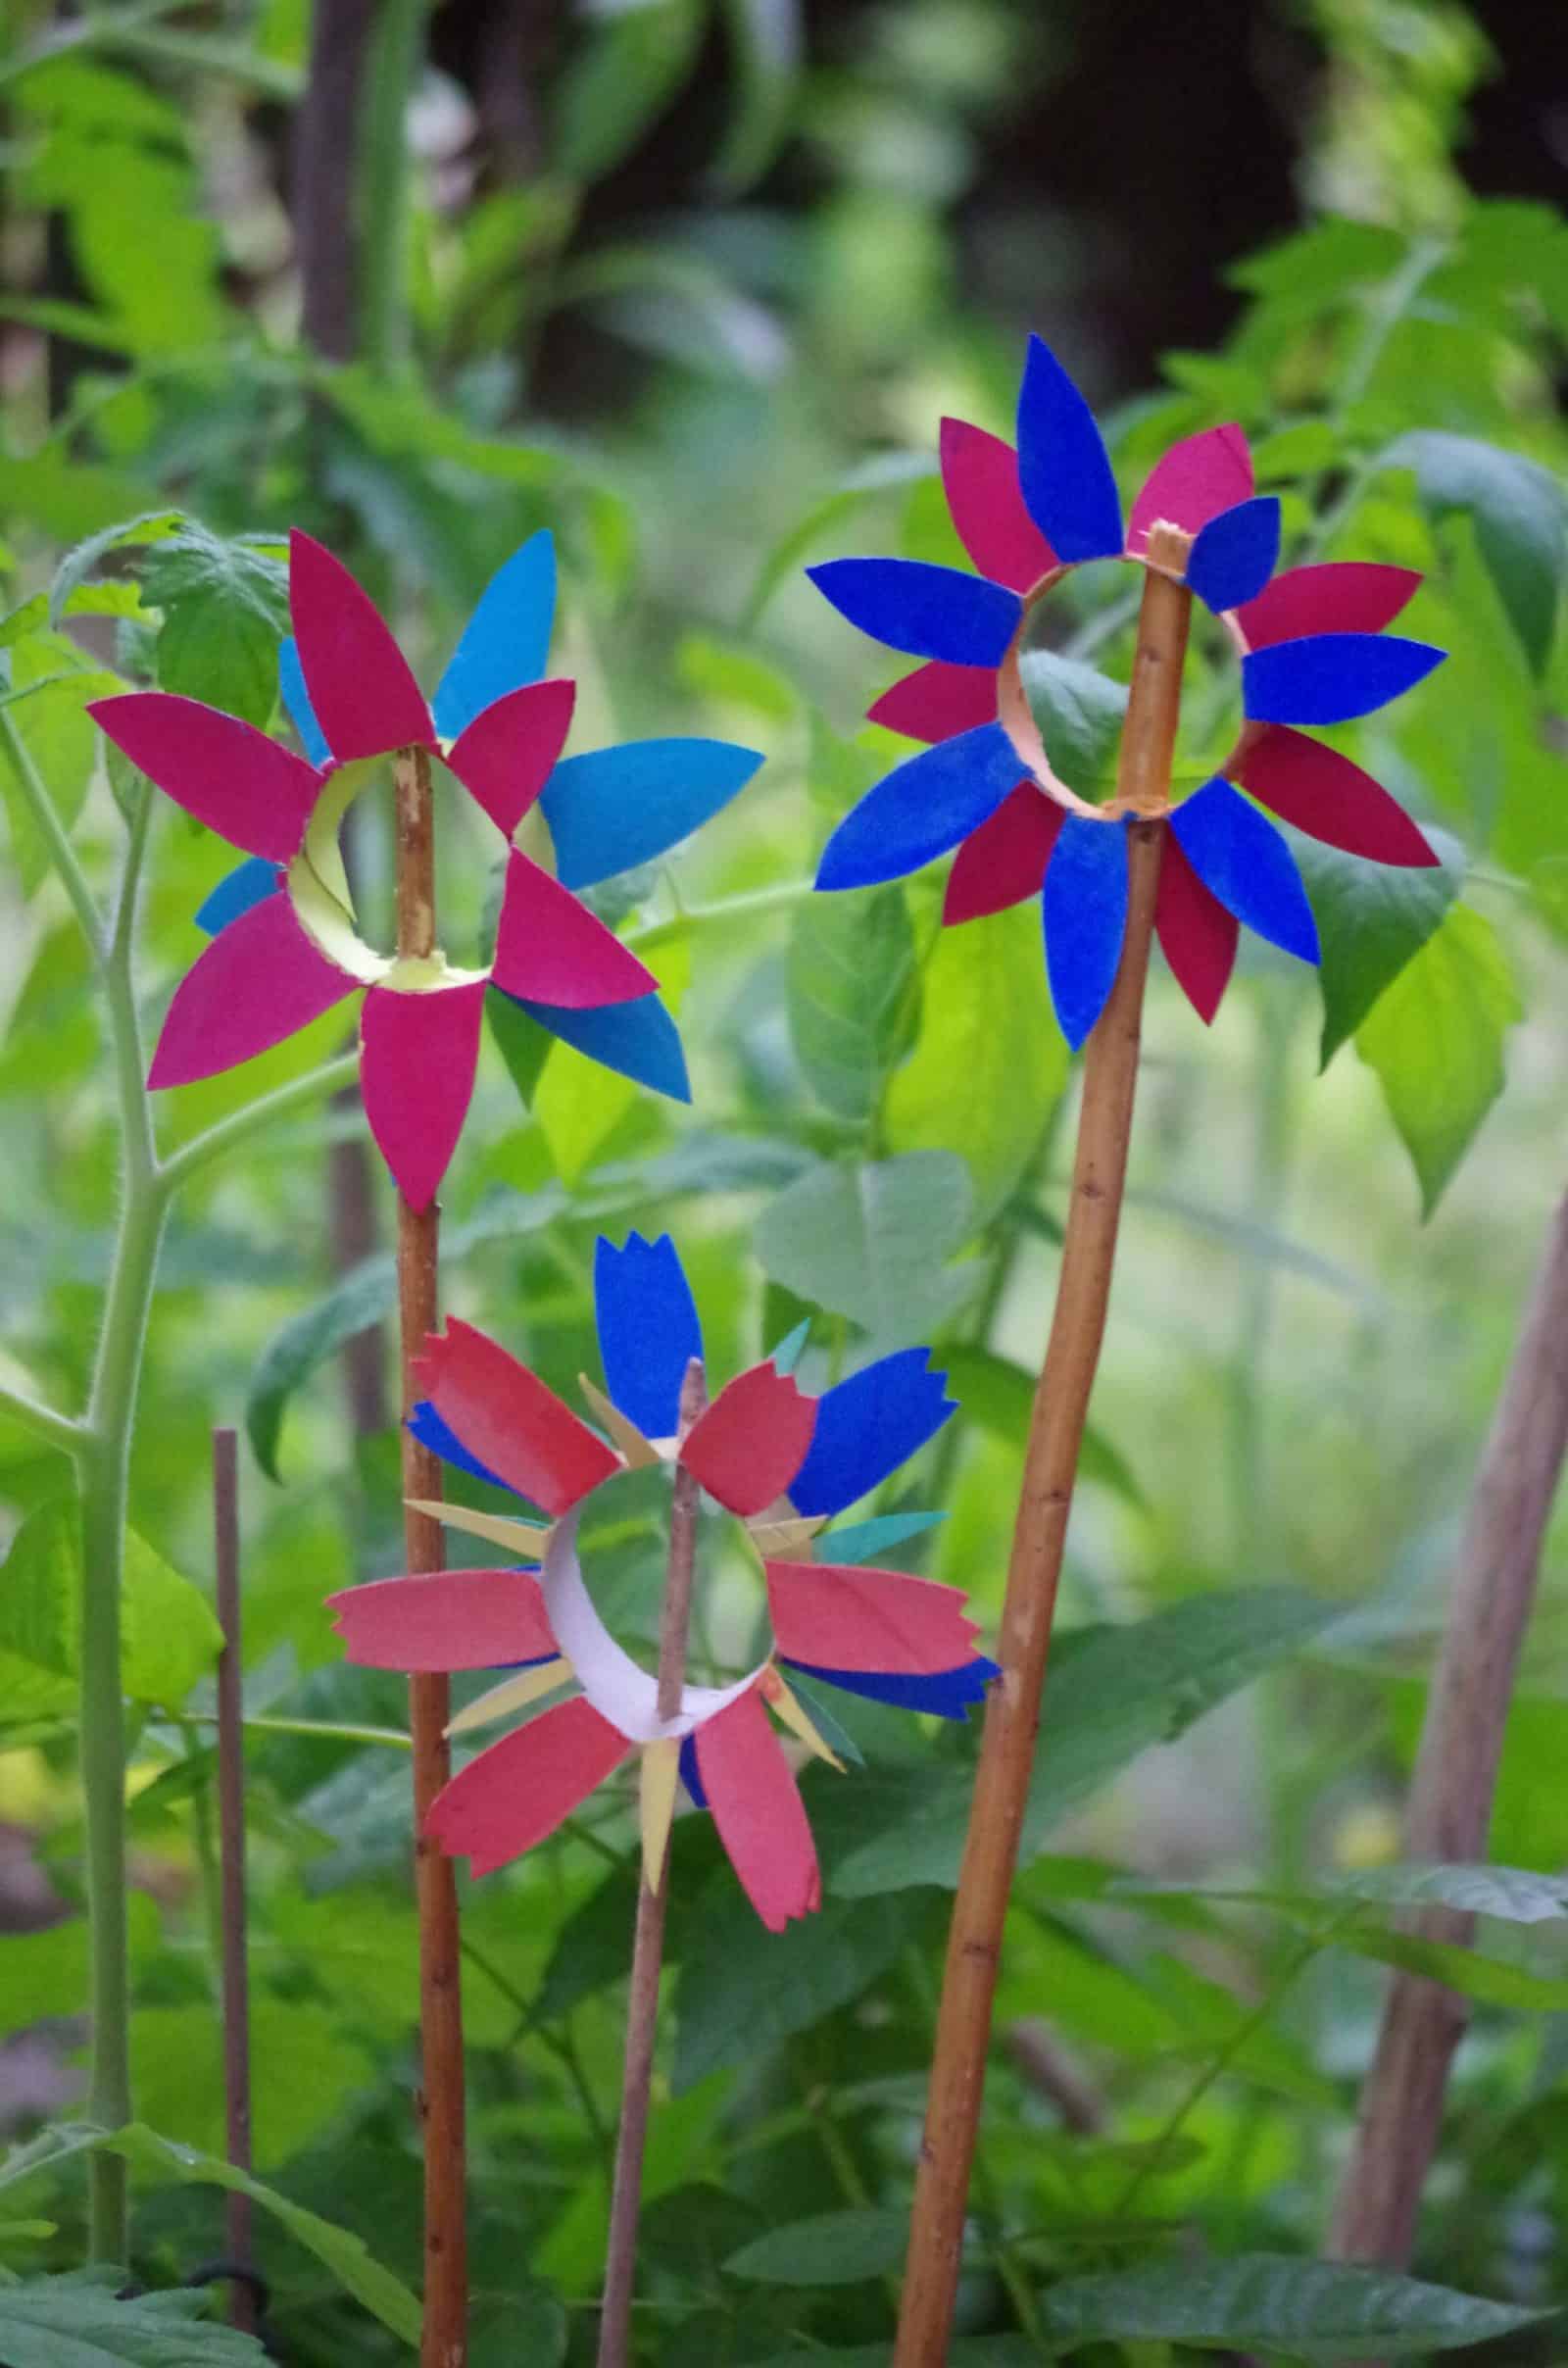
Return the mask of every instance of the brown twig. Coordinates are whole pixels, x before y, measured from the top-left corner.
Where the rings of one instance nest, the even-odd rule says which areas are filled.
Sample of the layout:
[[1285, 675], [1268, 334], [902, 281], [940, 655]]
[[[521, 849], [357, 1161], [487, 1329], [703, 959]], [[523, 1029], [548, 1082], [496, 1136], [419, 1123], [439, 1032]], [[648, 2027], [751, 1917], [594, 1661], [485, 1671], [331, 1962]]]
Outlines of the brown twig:
[[[228, 2164], [247, 2173], [253, 2168], [249, 2025], [242, 1657], [237, 1490], [237, 1434], [230, 1426], [213, 1431], [213, 1495], [217, 1612], [224, 1640], [217, 1665], [217, 1739], [221, 1913], [221, 1976], [226, 2151]], [[226, 2197], [226, 2243], [231, 2261], [251, 2263], [253, 2205], [248, 2195], [232, 2191]], [[230, 2323], [247, 2333], [255, 2332], [255, 2293], [247, 2282], [230, 2280]]]
[[[999, 1642], [1000, 1676], [990, 1696], [948, 1949], [895, 2356], [896, 2368], [943, 2368], [956, 2294], [1004, 1927], [1033, 1762], [1052, 1625], [1079, 1452], [1107, 1311], [1135, 1093], [1143, 1005], [1161, 858], [1170, 779], [1192, 597], [1174, 577], [1152, 571], [1146, 577], [1116, 796], [1129, 814], [1129, 905], [1123, 949], [1112, 992], [1088, 1043], [1072, 1188], [1054, 1311], [1032, 1415]], [[1171, 528], [1153, 529], [1149, 552], [1156, 567], [1180, 567], [1187, 544]]]
[[[459, 1915], [454, 1867], [425, 1829], [429, 1807], [449, 1777], [450, 1684], [445, 1675], [426, 1673], [410, 1678], [422, 2069], [418, 2105], [424, 2144], [424, 2308], [420, 2368], [461, 2368], [466, 2356], [467, 2281], [465, 2210], [465, 2099]], [[397, 950], [400, 956], [423, 958], [434, 952], [434, 847], [428, 756], [422, 749], [407, 748], [395, 757]], [[397, 1256], [405, 1415], [416, 1397], [411, 1364], [438, 1323], [438, 1205], [415, 1212], [399, 1195]], [[442, 1464], [404, 1425], [401, 1436], [404, 1497], [428, 1501], [442, 1495]], [[411, 1573], [430, 1573], [444, 1568], [443, 1533], [436, 1518], [409, 1507], [405, 1511], [406, 1559]]]
[[[1406, 1854], [1424, 1860], [1471, 1862], [1485, 1854], [1509, 1702], [1538, 1583], [1542, 1546], [1568, 1445], [1568, 1201], [1558, 1205], [1472, 1494], [1444, 1642], [1431, 1688], [1406, 1817]], [[1363, 2094], [1354, 2146], [1337, 2201], [1327, 2251], [1335, 2258], [1403, 2267], [1411, 2258], [1426, 2175], [1439, 2138], [1449, 2067], [1470, 2016], [1466, 1999], [1439, 1983], [1399, 1972], [1390, 1986], [1374, 2059]], [[1455, 1946], [1469, 1943], [1474, 1916], [1442, 1908], [1425, 1911], [1408, 1926], [1421, 1937]]]
[[[597, 2368], [627, 2368], [642, 2174], [650, 2102], [668, 1886], [668, 1840], [654, 1882], [645, 1864], [640, 1885], [628, 2000], [621, 2108], [614, 2167]], [[695, 1478], [679, 1463], [674, 1471], [665, 1588], [661, 1622], [657, 1706], [661, 1721], [674, 1720], [681, 1706], [695, 1573], [699, 1489]], [[688, 1366], [680, 1397], [679, 1433], [683, 1438], [707, 1404], [703, 1362], [693, 1357]]]

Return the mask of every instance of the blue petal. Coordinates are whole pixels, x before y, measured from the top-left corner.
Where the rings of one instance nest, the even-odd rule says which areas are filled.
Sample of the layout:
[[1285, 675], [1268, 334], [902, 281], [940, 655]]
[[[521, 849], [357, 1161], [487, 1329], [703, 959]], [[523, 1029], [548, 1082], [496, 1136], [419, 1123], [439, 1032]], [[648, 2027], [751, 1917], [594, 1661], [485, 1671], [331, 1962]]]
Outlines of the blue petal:
[[1047, 870], [1042, 903], [1049, 983], [1058, 1021], [1070, 1047], [1078, 1051], [1098, 1020], [1115, 978], [1124, 936], [1128, 898], [1126, 825], [1105, 824], [1069, 813], [1061, 825]]
[[799, 1669], [802, 1674], [872, 1701], [953, 1719], [964, 1719], [969, 1707], [982, 1699], [987, 1685], [1000, 1673], [998, 1664], [982, 1655], [956, 1668], [936, 1674], [914, 1675], [837, 1670], [784, 1659], [783, 1666]]
[[1348, 632], [1308, 636], [1283, 641], [1247, 654], [1242, 663], [1245, 715], [1251, 719], [1299, 725], [1329, 725], [1358, 717], [1385, 706], [1430, 673], [1447, 654], [1430, 645], [1388, 635]]
[[815, 885], [820, 890], [850, 889], [904, 876], [953, 848], [990, 816], [1024, 776], [1024, 765], [1001, 723], [990, 723], [956, 735], [906, 761], [870, 789], [832, 833], [821, 856]]
[[928, 1370], [929, 1350], [915, 1347], [884, 1357], [826, 1391], [817, 1403], [815, 1425], [808, 1453], [787, 1493], [801, 1515], [831, 1514], [858, 1501], [926, 1443], [956, 1410], [956, 1403], [945, 1397], [946, 1374]]
[[695, 1807], [701, 1810], [709, 1808], [709, 1801], [699, 1773], [695, 1738], [689, 1735], [681, 1743], [679, 1752], [679, 1775]]
[[1018, 403], [1016, 423], [1020, 489], [1029, 514], [1062, 562], [1073, 564], [1120, 554], [1123, 544], [1121, 510], [1115, 480], [1103, 442], [1087, 403], [1056, 358], [1038, 336], [1031, 336]]
[[509, 1485], [468, 1452], [429, 1401], [418, 1401], [408, 1416], [406, 1426], [414, 1437], [444, 1461], [494, 1487], [515, 1495]]
[[279, 890], [282, 881], [277, 864], [263, 857], [252, 857], [225, 875], [213, 889], [194, 914], [197, 925], [213, 937], [227, 925]]
[[1289, 846], [1280, 831], [1227, 782], [1217, 775], [1185, 801], [1173, 814], [1170, 824], [1196, 873], [1222, 905], [1260, 937], [1307, 962], [1319, 962], [1319, 945], [1315, 921]]
[[853, 1565], [867, 1563], [880, 1554], [931, 1529], [946, 1518], [946, 1513], [913, 1511], [877, 1516], [826, 1532], [821, 1541], [825, 1559], [835, 1563]]
[[852, 624], [895, 650], [941, 662], [990, 667], [1000, 665], [1023, 614], [1021, 597], [1009, 588], [955, 568], [912, 560], [855, 558], [830, 562], [806, 570], [812, 583]]
[[1255, 598], [1267, 583], [1278, 561], [1281, 535], [1280, 502], [1277, 496], [1262, 496], [1240, 503], [1209, 519], [1196, 537], [1187, 564], [1186, 582], [1216, 616]]
[[548, 1030], [587, 1058], [677, 1101], [690, 1102], [690, 1086], [678, 1031], [658, 996], [652, 994], [626, 1002], [589, 1009], [555, 1007], [517, 997], [508, 997]]
[[459, 641], [433, 697], [432, 712], [438, 733], [446, 740], [454, 740], [482, 710], [510, 692], [540, 679], [547, 664], [556, 599], [556, 566], [553, 536], [543, 529], [530, 536], [490, 580]]
[[539, 800], [554, 841], [558, 877], [575, 892], [663, 855], [727, 804], [760, 767], [762, 755], [736, 744], [701, 738], [669, 738], [633, 742], [566, 759], [556, 766]]
[[278, 654], [278, 674], [280, 695], [309, 762], [318, 769], [332, 763], [332, 752], [318, 719], [305, 682], [295, 640], [291, 635], [281, 642]]
[[650, 1439], [671, 1439], [678, 1429], [680, 1393], [690, 1359], [703, 1357], [702, 1331], [692, 1294], [673, 1242], [666, 1233], [651, 1244], [634, 1231], [619, 1251], [603, 1235], [596, 1242], [594, 1271], [596, 1321], [603, 1367], [610, 1399]]

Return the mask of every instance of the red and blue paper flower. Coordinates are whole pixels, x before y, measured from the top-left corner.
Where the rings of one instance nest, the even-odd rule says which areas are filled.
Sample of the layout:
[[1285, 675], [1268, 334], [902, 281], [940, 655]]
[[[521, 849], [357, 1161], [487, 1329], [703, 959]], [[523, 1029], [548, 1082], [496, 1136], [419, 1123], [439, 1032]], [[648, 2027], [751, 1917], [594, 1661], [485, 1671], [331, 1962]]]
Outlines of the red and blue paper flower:
[[829, 837], [815, 884], [836, 891], [902, 877], [956, 848], [943, 920], [957, 924], [1041, 895], [1050, 989], [1063, 1031], [1076, 1049], [1094, 1026], [1117, 970], [1127, 907], [1126, 814], [1081, 799], [1054, 771], [1017, 683], [1019, 642], [1038, 602], [1071, 566], [1107, 558], [1148, 566], [1150, 529], [1163, 521], [1192, 538], [1183, 580], [1225, 624], [1240, 655], [1245, 725], [1223, 769], [1169, 811], [1155, 925], [1170, 967], [1203, 1020], [1212, 1019], [1232, 971], [1240, 923], [1303, 961], [1318, 960], [1316, 925], [1288, 844], [1257, 805], [1325, 843], [1387, 864], [1433, 864], [1439, 860], [1406, 814], [1370, 775], [1299, 727], [1334, 725], [1374, 712], [1425, 677], [1445, 653], [1384, 632], [1421, 580], [1402, 567], [1334, 563], [1274, 572], [1280, 546], [1279, 501], [1253, 495], [1252, 465], [1242, 430], [1228, 425], [1182, 441], [1162, 458], [1136, 500], [1126, 528], [1104, 441], [1082, 395], [1045, 344], [1032, 337], [1018, 401], [1016, 448], [965, 421], [943, 421], [940, 458], [950, 516], [979, 573], [910, 560], [847, 558], [807, 571], [843, 616], [874, 638], [926, 662], [873, 704], [870, 719], [931, 745], [876, 783]]
[[[481, 1875], [544, 1840], [635, 1749], [643, 1752], [645, 1852], [657, 1881], [678, 1772], [696, 1805], [710, 1809], [737, 1875], [770, 1929], [819, 1903], [815, 1850], [790, 1765], [763, 1705], [832, 1760], [787, 1671], [876, 1700], [960, 1719], [997, 1671], [976, 1650], [963, 1597], [952, 1587], [852, 1558], [908, 1528], [895, 1516], [822, 1538], [832, 1560], [811, 1559], [813, 1539], [939, 1431], [955, 1409], [921, 1349], [890, 1355], [813, 1398], [769, 1359], [736, 1376], [678, 1439], [681, 1383], [703, 1345], [697, 1310], [672, 1242], [632, 1236], [620, 1251], [601, 1239], [595, 1265], [596, 1313], [607, 1394], [583, 1384], [602, 1428], [592, 1428], [485, 1334], [456, 1320], [426, 1344], [410, 1429], [444, 1460], [521, 1499], [535, 1522], [430, 1505], [446, 1523], [540, 1559], [538, 1569], [466, 1570], [369, 1583], [329, 1599], [351, 1661], [403, 1670], [468, 1670], [505, 1665], [515, 1671], [461, 1718], [465, 1726], [517, 1707], [574, 1679], [580, 1691], [479, 1753], [435, 1800], [428, 1830]], [[658, 1464], [684, 1466], [707, 1500], [742, 1520], [762, 1565], [773, 1638], [766, 1659], [726, 1687], [686, 1686], [677, 1719], [660, 1720], [655, 1681], [614, 1643], [595, 1609], [576, 1555], [577, 1519], [596, 1490], [625, 1469]]]

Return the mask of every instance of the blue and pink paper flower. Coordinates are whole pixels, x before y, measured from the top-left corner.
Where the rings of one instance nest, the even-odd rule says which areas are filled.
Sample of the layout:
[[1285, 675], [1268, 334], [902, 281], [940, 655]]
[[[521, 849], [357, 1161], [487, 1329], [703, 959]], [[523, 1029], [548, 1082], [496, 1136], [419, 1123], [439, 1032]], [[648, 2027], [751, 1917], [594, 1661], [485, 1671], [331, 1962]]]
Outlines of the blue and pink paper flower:
[[844, 617], [877, 640], [925, 662], [873, 704], [870, 720], [931, 745], [874, 785], [829, 837], [816, 886], [837, 891], [898, 878], [956, 849], [942, 917], [956, 925], [1040, 895], [1050, 986], [1061, 1027], [1075, 1049], [1095, 1024], [1116, 972], [1127, 913], [1127, 815], [1079, 798], [1054, 772], [1018, 685], [1019, 643], [1037, 605], [1069, 567], [1104, 558], [1150, 567], [1149, 531], [1162, 521], [1192, 538], [1183, 579], [1227, 628], [1241, 659], [1244, 728], [1222, 770], [1169, 811], [1155, 925], [1167, 962], [1200, 1017], [1211, 1020], [1232, 972], [1240, 924], [1304, 961], [1318, 960], [1317, 928], [1288, 844], [1258, 806], [1325, 843], [1386, 864], [1434, 864], [1439, 859], [1399, 806], [1367, 772], [1304, 731], [1369, 715], [1423, 679], [1445, 653], [1384, 632], [1417, 589], [1418, 575], [1392, 566], [1332, 563], [1275, 572], [1280, 544], [1279, 501], [1254, 495], [1250, 455], [1240, 427], [1225, 426], [1181, 441], [1156, 465], [1125, 524], [1106, 448], [1084, 398], [1045, 344], [1032, 337], [1019, 396], [1016, 448], [965, 421], [943, 421], [940, 459], [950, 516], [978, 574], [922, 562], [879, 558], [831, 561], [807, 572]]
[[[514, 1670], [461, 1719], [466, 1728], [574, 1682], [578, 1691], [478, 1754], [435, 1800], [428, 1827], [449, 1853], [468, 1856], [476, 1876], [512, 1860], [553, 1832], [633, 1750], [643, 1754], [645, 1854], [657, 1881], [678, 1774], [695, 1805], [710, 1809], [741, 1883], [770, 1929], [819, 1904], [819, 1874], [808, 1823], [768, 1708], [822, 1756], [834, 1759], [787, 1678], [790, 1671], [875, 1700], [960, 1719], [997, 1671], [976, 1650], [963, 1595], [947, 1585], [850, 1559], [834, 1560], [829, 1521], [879, 1484], [938, 1431], [956, 1409], [919, 1348], [884, 1357], [814, 1398], [769, 1359], [730, 1380], [681, 1438], [678, 1406], [689, 1361], [704, 1352], [696, 1307], [672, 1242], [631, 1236], [622, 1250], [599, 1241], [595, 1266], [596, 1314], [606, 1392], [583, 1386], [601, 1427], [592, 1427], [490, 1338], [457, 1319], [426, 1344], [410, 1429], [446, 1462], [522, 1499], [528, 1520], [430, 1505], [447, 1524], [539, 1559], [537, 1568], [473, 1569], [370, 1582], [329, 1599], [351, 1661], [402, 1670]], [[599, 1488], [629, 1468], [682, 1465], [707, 1501], [740, 1519], [760, 1561], [771, 1626], [771, 1646], [762, 1662], [725, 1687], [687, 1685], [677, 1719], [660, 1720], [655, 1681], [611, 1637], [593, 1604], [577, 1554], [577, 1521]]]

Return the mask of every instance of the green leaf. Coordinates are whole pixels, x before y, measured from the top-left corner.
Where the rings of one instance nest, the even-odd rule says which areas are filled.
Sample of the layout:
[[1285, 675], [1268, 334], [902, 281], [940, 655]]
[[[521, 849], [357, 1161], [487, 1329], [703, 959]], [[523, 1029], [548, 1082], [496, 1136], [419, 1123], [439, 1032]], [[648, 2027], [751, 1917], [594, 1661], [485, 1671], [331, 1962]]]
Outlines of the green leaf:
[[1568, 567], [1568, 495], [1551, 471], [1521, 454], [1456, 434], [1422, 430], [1402, 436], [1382, 455], [1382, 467], [1413, 469], [1426, 507], [1437, 518], [1461, 510], [1473, 518], [1479, 550], [1534, 672], [1544, 673], [1552, 646], [1559, 589]]
[[814, 1166], [773, 1200], [759, 1222], [754, 1239], [758, 1258], [767, 1274], [800, 1297], [848, 1316], [882, 1342], [917, 1342], [940, 1329], [971, 1285], [968, 1271], [947, 1272], [948, 1261], [972, 1231], [972, 1194], [965, 1164], [956, 1154], [921, 1150], [884, 1161]]
[[1019, 666], [1023, 687], [1053, 767], [1066, 785], [1085, 798], [1100, 799], [1113, 788], [1129, 689], [1087, 664], [1047, 650], [1023, 653]]
[[[18, 1664], [33, 1678], [23, 1694], [32, 1715], [47, 1702], [64, 1708], [73, 1702], [79, 1663], [81, 1551], [79, 1511], [75, 1499], [56, 1498], [34, 1509], [17, 1533], [6, 1559], [0, 1594], [0, 1667]], [[177, 1704], [211, 1667], [221, 1645], [221, 1633], [206, 1599], [134, 1531], [126, 1530], [122, 1595], [122, 1683], [135, 1700]], [[16, 1715], [17, 1702], [7, 1701], [7, 1710]]]
[[816, 1097], [838, 1116], [863, 1125], [878, 1106], [888, 1074], [910, 1042], [920, 1000], [912, 932], [904, 891], [896, 885], [835, 896], [812, 896], [798, 907], [792, 922], [786, 972], [786, 994], [791, 1037], [798, 1061]]
[[1373, 863], [1294, 832], [1290, 843], [1316, 917], [1321, 945], [1320, 985], [1325, 1009], [1320, 1063], [1325, 1068], [1339, 1048], [1354, 1033], [1392, 982], [1435, 933], [1455, 899], [1462, 875], [1462, 852], [1443, 834], [1431, 834], [1445, 856], [1451, 850], [1454, 860], [1436, 866], [1408, 867]]
[[880, 453], [845, 473], [835, 490], [818, 502], [764, 557], [752, 587], [742, 620], [747, 629], [755, 628], [773, 595], [808, 554], [834, 530], [845, 528], [868, 498], [906, 487], [912, 481], [936, 474], [937, 463], [928, 451]]
[[[1037, 1379], [1024, 1368], [988, 1350], [960, 1346], [943, 1352], [950, 1394], [959, 1402], [960, 1415], [1021, 1452], [1028, 1437]], [[1140, 1509], [1148, 1504], [1131, 1469], [1119, 1451], [1090, 1424], [1085, 1430], [1079, 1457], [1078, 1478], [1105, 1487]]]
[[722, 0], [733, 59], [733, 113], [710, 176], [716, 188], [729, 197], [741, 193], [762, 176], [786, 136], [805, 56], [805, 37], [800, 0]]
[[[11, 654], [11, 688], [3, 695], [5, 714], [68, 832], [73, 828], [86, 801], [96, 757], [97, 733], [86, 708], [91, 701], [123, 687], [113, 673], [89, 666], [76, 645], [62, 635], [39, 631], [16, 645]], [[8, 810], [15, 863], [25, 895], [31, 898], [51, 869], [52, 856], [16, 773], [7, 744], [0, 739], [0, 787]]]
[[58, 565], [48, 593], [48, 613], [51, 625], [59, 622], [101, 560], [112, 551], [161, 542], [179, 532], [185, 522], [182, 511], [166, 509], [137, 515], [100, 528], [75, 545]]
[[1485, 1864], [1412, 1862], [1349, 1871], [1335, 1875], [1330, 1892], [1400, 1907], [1442, 1906], [1524, 1925], [1568, 1918], [1568, 1878], [1515, 1867]]
[[847, 2285], [886, 2274], [902, 2267], [907, 2237], [907, 2220], [904, 2212], [875, 2209], [854, 2209], [812, 2216], [767, 2232], [732, 2253], [722, 2265], [727, 2274], [756, 2282], [801, 2287]]
[[633, 0], [598, 16], [560, 82], [553, 164], [560, 173], [579, 180], [598, 180], [623, 160], [673, 97], [693, 64], [705, 18], [694, 0]]
[[1357, 1054], [1379, 1077], [1392, 1117], [1415, 1166], [1421, 1189], [1423, 1217], [1430, 1215], [1504, 1082], [1503, 1043], [1507, 1031], [1523, 1014], [1511, 968], [1490, 921], [1469, 907], [1454, 905], [1437, 931], [1383, 994], [1354, 1036]]
[[146, 491], [135, 477], [47, 451], [21, 458], [0, 456], [0, 512], [10, 519], [28, 519], [57, 540], [68, 541], [96, 532], [114, 519], [126, 518]]
[[56, 2277], [26, 2279], [0, 2287], [0, 2350], [10, 2368], [123, 2368], [127, 2362], [146, 2368], [234, 2368], [266, 2360], [258, 2339], [222, 2325], [210, 2316], [211, 2296], [201, 2290], [176, 2289], [122, 2298], [124, 2272], [113, 2269], [92, 2269]]
[[1209, 2264], [1185, 2261], [1061, 2281], [1042, 2298], [1047, 2332], [1066, 2348], [1097, 2342], [1162, 2342], [1285, 2355], [1313, 2362], [1408, 2356], [1491, 2341], [1539, 2320], [1544, 2314], [1493, 2302], [1381, 2270], [1258, 2252]]
[[1336, 1947], [1442, 1984], [1480, 2002], [1516, 2011], [1553, 2013], [1568, 2011], [1568, 1979], [1542, 1977], [1510, 1962], [1462, 1946], [1440, 1943], [1400, 1933], [1354, 1924], [1340, 1927], [1332, 1936]]
[[213, 704], [258, 726], [267, 724], [277, 699], [277, 649], [288, 630], [287, 573], [275, 543], [252, 536], [225, 540], [192, 519], [185, 519], [175, 533], [153, 544], [143, 568], [144, 597], [165, 612], [157, 646], [157, 675], [162, 688]]

